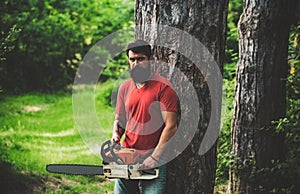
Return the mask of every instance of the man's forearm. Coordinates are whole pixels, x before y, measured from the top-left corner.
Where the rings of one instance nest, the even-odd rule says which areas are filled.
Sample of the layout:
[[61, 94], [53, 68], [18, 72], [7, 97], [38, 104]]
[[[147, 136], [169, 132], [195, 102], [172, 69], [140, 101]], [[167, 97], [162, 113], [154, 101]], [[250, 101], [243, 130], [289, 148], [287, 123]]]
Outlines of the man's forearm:
[[114, 122], [113, 129], [113, 134], [112, 139], [113, 141], [118, 143], [120, 140], [125, 131], [126, 130], [119, 125], [119, 120], [115, 120]]
[[168, 126], [167, 126], [164, 128], [159, 141], [157, 145], [152, 154], [152, 158], [153, 157], [158, 160], [160, 159], [163, 154], [164, 150], [165, 152], [166, 143], [173, 137], [177, 130], [177, 126], [175, 123], [174, 125]]
[[149, 157], [144, 160], [143, 165], [144, 167], [149, 168], [156, 168], [159, 163], [159, 161], [164, 153], [167, 144], [169, 140], [173, 137], [177, 130], [177, 113], [175, 112], [162, 111], [162, 116], [165, 122], [165, 126], [163, 130], [158, 143], [153, 152]]

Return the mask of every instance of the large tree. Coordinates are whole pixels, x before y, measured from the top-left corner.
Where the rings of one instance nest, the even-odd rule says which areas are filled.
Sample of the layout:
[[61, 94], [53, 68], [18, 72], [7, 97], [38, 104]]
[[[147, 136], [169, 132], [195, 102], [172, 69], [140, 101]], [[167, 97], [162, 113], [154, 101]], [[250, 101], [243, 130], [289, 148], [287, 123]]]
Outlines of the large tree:
[[276, 184], [281, 182], [279, 178], [272, 177], [259, 173], [268, 168], [272, 168], [276, 162], [284, 159], [284, 135], [280, 132], [276, 132], [275, 127], [272, 127], [272, 121], [277, 120], [285, 116], [286, 110], [286, 97], [285, 80], [288, 68], [287, 62], [288, 50], [288, 43], [291, 14], [295, 5], [293, 1], [277, 0], [244, 0], [244, 8], [238, 24], [239, 42], [239, 59], [237, 64], [234, 109], [232, 124], [232, 146], [233, 162], [230, 169], [230, 182], [228, 191], [231, 193], [256, 193], [260, 191], [268, 192], [266, 191], [276, 186]]
[[[136, 1], [135, 20], [136, 28], [136, 38], [141, 39], [145, 39], [154, 45], [154, 52], [156, 61], [161, 61], [155, 65], [154, 69], [171, 80], [176, 91], [181, 91], [181, 120], [180, 122], [182, 135], [179, 139], [190, 138], [189, 134], [183, 133], [194, 127], [192, 122], [185, 122], [185, 117], [189, 117], [193, 105], [184, 105], [185, 102], [194, 100], [191, 94], [183, 83], [187, 80], [191, 82], [197, 94], [199, 106], [196, 111], [200, 119], [196, 124], [197, 129], [191, 142], [186, 150], [169, 164], [168, 173], [168, 193], [213, 193], [216, 165], [216, 144], [214, 140], [216, 134], [212, 135], [212, 144], [205, 148], [200, 148], [210, 121], [210, 115], [214, 108], [211, 104], [212, 100], [210, 94], [214, 89], [221, 90], [221, 88], [209, 88], [207, 82], [207, 77], [212, 76], [213, 67], [207, 65], [205, 72], [201, 71], [185, 56], [173, 49], [167, 48], [158, 44], [162, 37], [166, 38], [169, 45], [175, 45], [176, 48], [183, 47], [189, 53], [200, 60], [205, 60], [205, 52], [201, 49], [195, 53], [194, 42], [187, 41], [185, 45], [180, 38], [184, 37], [184, 33], [178, 35], [178, 31], [170, 29], [161, 31], [152, 25], [166, 25], [178, 28], [194, 37], [202, 43], [208, 50], [215, 60], [219, 67], [217, 71], [221, 71], [223, 66], [226, 32], [226, 28], [227, 8], [228, 0], [188, 0], [162, 1], [151, 0], [147, 1]], [[181, 76], [173, 69], [178, 69], [186, 76]], [[166, 62], [163, 65], [162, 61]]]

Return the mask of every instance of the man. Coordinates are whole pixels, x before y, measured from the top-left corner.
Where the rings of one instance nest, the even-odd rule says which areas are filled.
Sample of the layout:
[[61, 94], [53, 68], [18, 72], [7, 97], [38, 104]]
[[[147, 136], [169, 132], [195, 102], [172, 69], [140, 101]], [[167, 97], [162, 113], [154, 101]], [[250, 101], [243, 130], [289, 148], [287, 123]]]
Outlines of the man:
[[132, 180], [116, 179], [115, 184], [114, 193], [153, 193], [158, 194], [164, 192], [166, 180], [166, 165], [160, 166], [161, 159], [164, 153], [166, 143], [170, 140], [175, 133], [177, 129], [178, 98], [169, 81], [156, 73], [152, 73], [150, 61], [152, 58], [150, 45], [146, 42], [141, 40], [137, 40], [128, 44], [126, 51], [130, 67], [130, 71], [131, 79], [127, 80], [120, 86], [117, 98], [116, 113], [113, 131], [112, 141], [119, 143], [122, 136], [125, 132], [125, 137], [122, 143], [123, 147], [136, 149], [140, 156], [144, 160], [142, 166], [146, 168], [154, 168], [159, 166], [160, 173], [158, 179], [148, 180]]

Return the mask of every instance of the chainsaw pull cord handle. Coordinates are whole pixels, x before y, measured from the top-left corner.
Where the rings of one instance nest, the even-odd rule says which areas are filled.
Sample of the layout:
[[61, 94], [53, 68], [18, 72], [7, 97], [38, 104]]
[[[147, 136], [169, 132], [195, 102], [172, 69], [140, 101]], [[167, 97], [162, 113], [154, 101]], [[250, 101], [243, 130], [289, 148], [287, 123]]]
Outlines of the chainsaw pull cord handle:
[[[109, 163], [112, 162], [116, 162], [118, 164], [124, 164], [124, 162], [116, 155], [114, 150], [117, 144], [118, 143], [114, 142], [112, 144], [111, 140], [108, 140], [102, 144], [101, 149], [101, 155], [103, 159], [103, 162]], [[111, 154], [112, 157], [109, 157], [108, 154]]]

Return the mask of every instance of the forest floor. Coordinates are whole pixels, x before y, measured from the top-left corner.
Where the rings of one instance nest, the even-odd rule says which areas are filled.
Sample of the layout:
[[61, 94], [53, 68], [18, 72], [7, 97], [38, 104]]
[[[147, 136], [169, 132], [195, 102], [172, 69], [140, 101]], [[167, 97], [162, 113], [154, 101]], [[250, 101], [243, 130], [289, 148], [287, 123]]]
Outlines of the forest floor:
[[[70, 180], [64, 177], [57, 177], [45, 175], [39, 175], [28, 172], [15, 170], [10, 164], [4, 163], [0, 163], [0, 173], [1, 171], [0, 184], [1, 192], [6, 193], [55, 193], [66, 192], [66, 187], [73, 187], [81, 183], [78, 181]], [[226, 192], [227, 186], [225, 185], [220, 185], [215, 188], [214, 194], [223, 194]], [[99, 181], [98, 186], [99, 188], [103, 187], [103, 184], [110, 184], [108, 179], [107, 181]], [[112, 191], [107, 191], [106, 194], [113, 193]]]
[[[1, 192], [6, 193], [36, 193], [56, 193], [67, 192], [68, 188], [76, 187], [82, 183], [78, 180], [71, 180], [65, 177], [57, 176], [53, 176], [37, 174], [31, 173], [33, 172], [18, 171], [9, 164], [5, 163], [0, 163], [0, 173], [1, 171], [0, 184]], [[93, 185], [94, 187], [103, 188], [103, 185], [111, 184], [111, 181], [107, 180], [100, 178], [97, 183]], [[112, 193], [112, 191], [105, 191], [105, 193]], [[72, 189], [68, 191], [72, 193]], [[79, 192], [82, 193], [89, 193], [87, 192]]]

